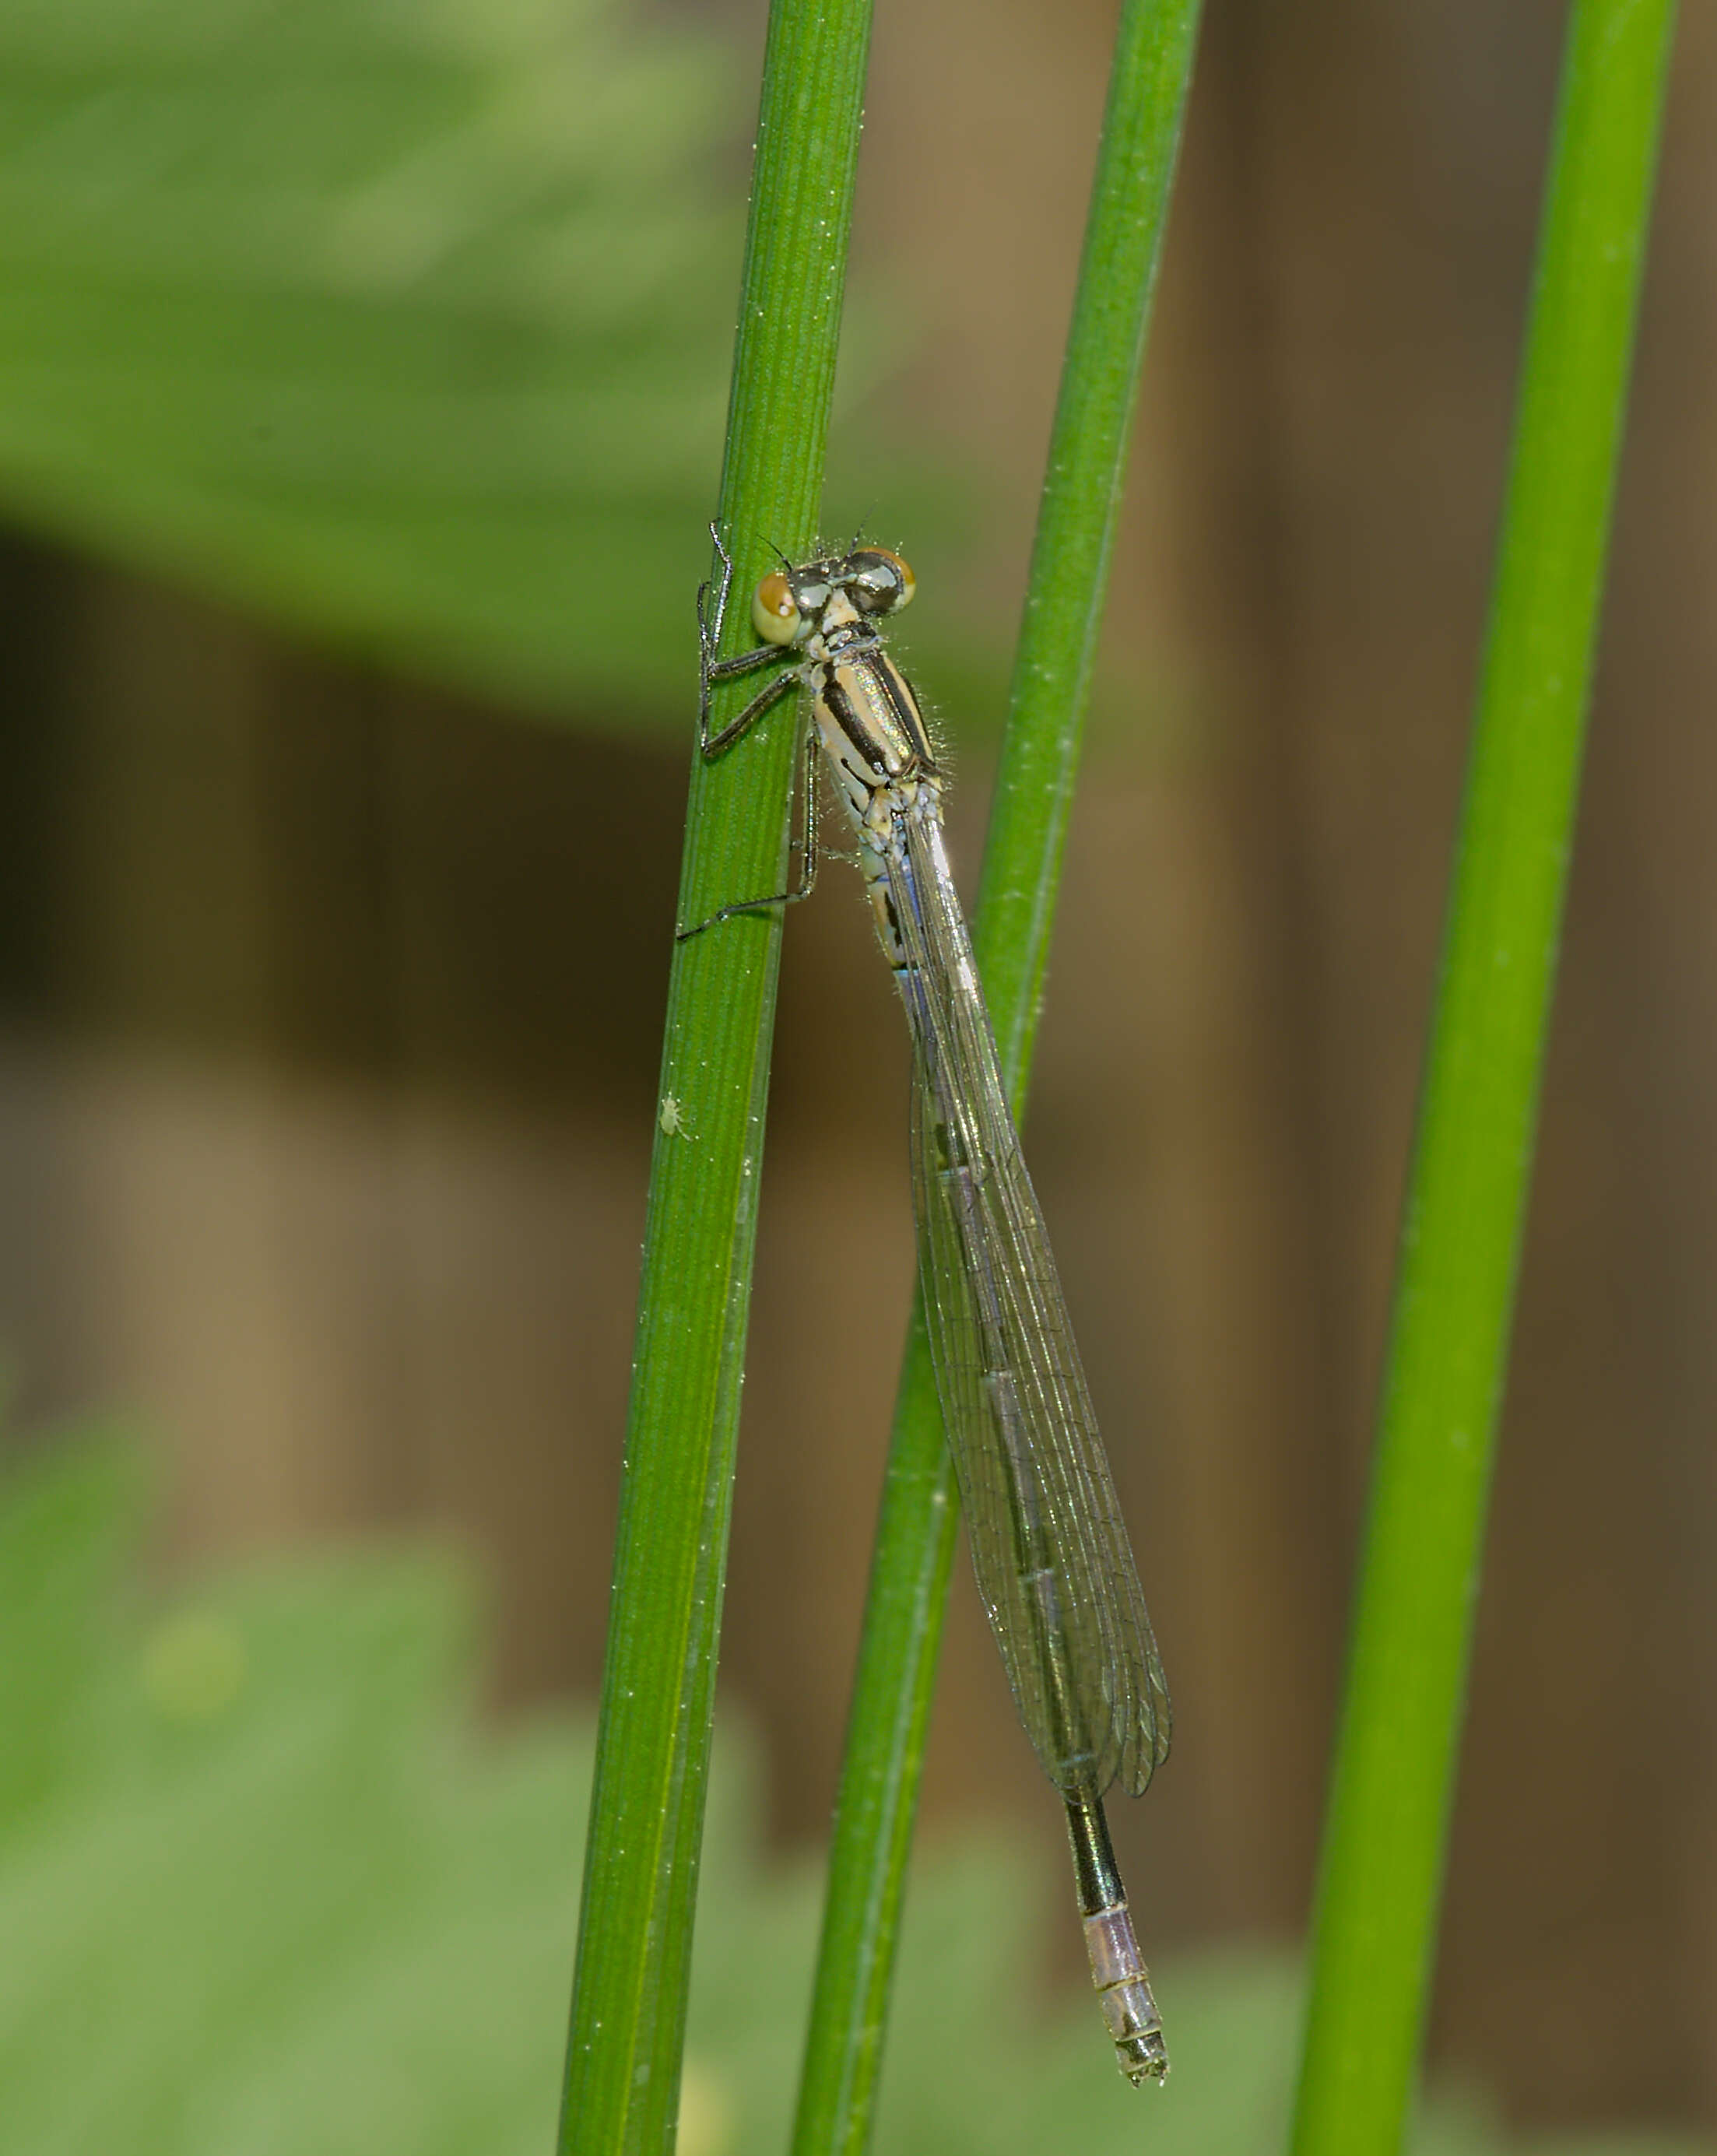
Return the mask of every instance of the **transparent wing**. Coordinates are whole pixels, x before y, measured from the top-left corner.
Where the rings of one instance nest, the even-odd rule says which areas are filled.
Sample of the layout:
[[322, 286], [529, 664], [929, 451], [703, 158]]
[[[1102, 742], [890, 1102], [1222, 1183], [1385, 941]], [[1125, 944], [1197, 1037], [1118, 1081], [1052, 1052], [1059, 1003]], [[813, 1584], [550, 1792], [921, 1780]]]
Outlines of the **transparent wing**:
[[968, 1524], [975, 1570], [1023, 1724], [1048, 1776], [1064, 1794], [1099, 1797], [1115, 1779], [1136, 1795], [1167, 1753], [1171, 1718], [1166, 1682], [1043, 1221], [1001, 1082], [996, 1046], [935, 816], [922, 793], [915, 808], [897, 813], [887, 867], [906, 967], [899, 975], [915, 1041], [913, 1161], [920, 1266], [937, 1385]]

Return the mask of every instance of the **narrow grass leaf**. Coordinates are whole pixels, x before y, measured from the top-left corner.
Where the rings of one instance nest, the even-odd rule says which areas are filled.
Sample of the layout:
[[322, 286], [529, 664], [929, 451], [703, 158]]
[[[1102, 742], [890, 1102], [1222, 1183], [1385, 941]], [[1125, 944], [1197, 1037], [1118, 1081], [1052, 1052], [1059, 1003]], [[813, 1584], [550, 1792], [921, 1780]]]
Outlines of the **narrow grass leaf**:
[[[1127, 0], [1121, 16], [975, 924], [979, 956], [1012, 1099], [1021, 1110], [1122, 483], [1127, 440], [1199, 19], [1197, 0]], [[910, 1844], [956, 1535], [957, 1506], [920, 1312], [915, 1313], [902, 1374], [839, 1792], [823, 1928], [794, 2145], [796, 2156], [856, 2156], [870, 2143]]]
[[[675, 947], [660, 1091], [674, 1112], [658, 1119], [561, 2133], [568, 2156], [618, 2156], [667, 2148], [674, 2133], [751, 1265], [780, 937], [779, 913], [741, 916]], [[801, 545], [814, 530], [838, 335], [869, 14], [867, 0], [776, 0], [768, 26], [747, 246], [720, 511], [746, 592], [772, 543]], [[693, 762], [680, 921], [694, 926], [730, 900], [782, 890], [795, 727], [788, 706], [714, 766]], [[677, 592], [652, 594], [642, 627], [654, 634], [691, 601]]]
[[1313, 1972], [1293, 2145], [1300, 2156], [1380, 2156], [1401, 2144], [1425, 2015], [1494, 1437], [1502, 1391], [1559, 929], [1573, 836], [1586, 711], [1673, 22], [1670, 0], [1577, 0], [1571, 18], [1490, 619], [1407, 1203], [1347, 1684], [1321, 1867]]

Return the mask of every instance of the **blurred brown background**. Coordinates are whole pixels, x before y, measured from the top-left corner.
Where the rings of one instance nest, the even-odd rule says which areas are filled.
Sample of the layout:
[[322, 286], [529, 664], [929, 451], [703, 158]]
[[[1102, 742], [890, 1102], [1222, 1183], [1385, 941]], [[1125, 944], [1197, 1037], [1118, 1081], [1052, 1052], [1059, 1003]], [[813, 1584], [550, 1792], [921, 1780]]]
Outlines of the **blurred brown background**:
[[[1306, 1911], [1393, 1238], [1483, 609], [1562, 16], [1558, 8], [1290, 9], [1215, 0], [1206, 28], [1112, 596], [1109, 712], [1076, 817], [1029, 1138], [1177, 1697], [1176, 1757], [1148, 1803], [1117, 1824], [1157, 1948], [1236, 1936], [1298, 1936]], [[492, 1563], [505, 1701], [593, 1692], [599, 1667], [687, 739], [628, 742], [569, 709], [564, 729], [334, 662], [181, 590], [13, 535], [0, 556], [10, 691], [2, 962], [0, 1324], [27, 1429], [104, 1400], [135, 1404], [172, 1460], [172, 1564], [332, 1532], [453, 1527]], [[1717, 40], [1689, 10], [1681, 28], [1453, 1856], [1435, 2029], [1438, 2055], [1484, 2076], [1522, 2121], [1717, 2121]], [[823, 1831], [831, 1798], [893, 1374], [910, 1286], [904, 1044], [863, 907], [834, 874], [789, 926], [721, 1682], [766, 1735], [782, 1840]], [[1112, 29], [1112, 8], [1025, 1], [883, 9], [858, 211], [860, 260], [913, 319], [913, 356], [850, 418], [898, 449], [949, 443], [989, 473], [1000, 507], [982, 542], [919, 609], [976, 606], [1012, 633]], [[1040, 1829], [1046, 1875], [1063, 1859], [962, 1568], [938, 1705], [925, 1830], [948, 1832], [977, 1805]], [[958, 857], [975, 865], [986, 786], [981, 735], [961, 763]], [[847, 1119], [874, 1112], [887, 1175], [843, 1148]], [[874, 1343], [867, 1382], [851, 1384], [854, 1338]]]

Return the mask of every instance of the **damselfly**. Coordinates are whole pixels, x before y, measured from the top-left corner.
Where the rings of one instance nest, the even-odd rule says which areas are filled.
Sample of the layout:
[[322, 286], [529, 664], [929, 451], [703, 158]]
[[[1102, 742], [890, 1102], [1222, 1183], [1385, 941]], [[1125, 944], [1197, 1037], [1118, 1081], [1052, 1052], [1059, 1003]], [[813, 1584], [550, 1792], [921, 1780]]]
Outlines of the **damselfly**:
[[[853, 819], [878, 932], [906, 1005], [915, 1053], [912, 1158], [920, 1276], [938, 1391], [965, 1511], [976, 1574], [1022, 1720], [1043, 1769], [1064, 1799], [1093, 1979], [1123, 2072], [1137, 2086], [1167, 2072], [1161, 2029], [1110, 1844], [1102, 1799], [1115, 1782], [1139, 1794], [1168, 1750], [1171, 1712], [1163, 1673], [1043, 1221], [1002, 1085], [994, 1037], [944, 845], [940, 771], [913, 691], [884, 648], [879, 624], [913, 598], [913, 572], [895, 553], [869, 547], [780, 568], [758, 584], [751, 610], [760, 646], [732, 658], [716, 655], [734, 567], [713, 526], [721, 568], [712, 617], [700, 592], [701, 749], [715, 757], [796, 686], [807, 691], [805, 836], [801, 879], [794, 891], [730, 904], [681, 937], [735, 915], [806, 896], [815, 876], [815, 747], [820, 744], [836, 789]], [[735, 719], [711, 732], [711, 685], [776, 661], [784, 663]]]

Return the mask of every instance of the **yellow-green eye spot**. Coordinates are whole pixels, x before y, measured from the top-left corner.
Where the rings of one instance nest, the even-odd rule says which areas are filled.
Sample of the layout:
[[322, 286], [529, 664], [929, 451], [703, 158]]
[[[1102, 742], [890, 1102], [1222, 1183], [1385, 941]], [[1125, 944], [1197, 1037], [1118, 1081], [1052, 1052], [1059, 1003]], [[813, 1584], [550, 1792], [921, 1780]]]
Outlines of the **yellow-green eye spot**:
[[791, 584], [786, 574], [776, 572], [764, 578], [755, 590], [752, 604], [752, 623], [756, 634], [766, 643], [784, 646], [792, 644], [801, 628], [801, 617]]

